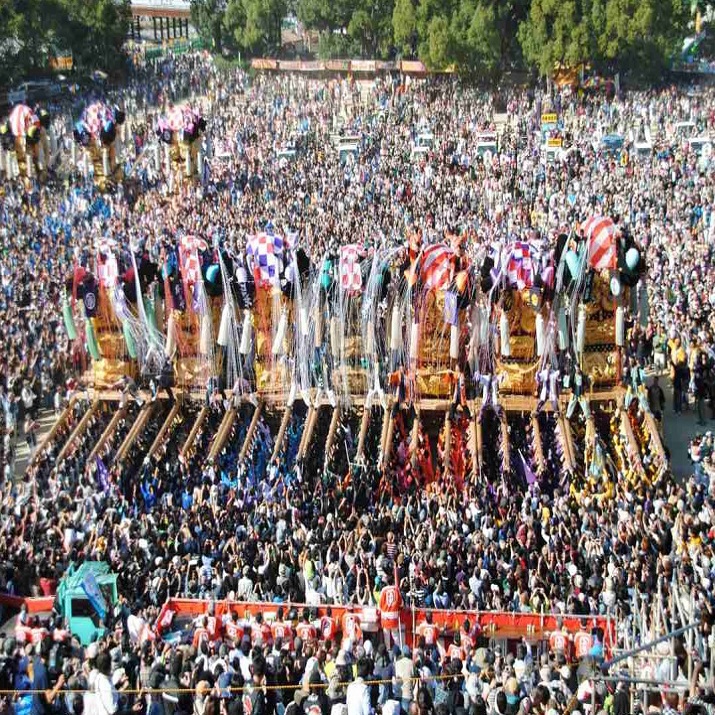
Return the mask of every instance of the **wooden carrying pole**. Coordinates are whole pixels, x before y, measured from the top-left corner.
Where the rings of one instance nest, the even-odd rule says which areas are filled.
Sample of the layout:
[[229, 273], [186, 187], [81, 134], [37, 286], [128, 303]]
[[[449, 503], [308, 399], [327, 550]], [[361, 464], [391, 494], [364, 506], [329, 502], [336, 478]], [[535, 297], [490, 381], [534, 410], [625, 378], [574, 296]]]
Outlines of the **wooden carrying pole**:
[[57, 457], [57, 463], [60, 463], [68, 454], [75, 441], [84, 433], [91, 419], [98, 409], [101, 403], [101, 400], [95, 399], [87, 411], [80, 420], [66, 441]]
[[318, 420], [319, 408], [311, 407], [307, 419], [303, 434], [303, 438], [298, 456], [299, 459], [303, 459], [306, 454], [312, 438], [312, 435]]
[[75, 404], [78, 398], [74, 394], [70, 399], [67, 405], [44, 438], [34, 453], [29, 461], [29, 465], [32, 465], [41, 454], [44, 453], [45, 448], [54, 440], [56, 435], [60, 428], [64, 426], [69, 419]]
[[244, 440], [240, 453], [240, 461], [244, 460], [250, 448], [263, 408], [263, 402], [259, 402], [255, 409]]
[[274, 444], [273, 452], [271, 456], [271, 462], [275, 461], [278, 457], [284, 441], [286, 432], [291, 419], [293, 410], [292, 406], [285, 407], [285, 409], [280, 426], [279, 431]]
[[113, 416], [104, 431], [95, 445], [87, 460], [86, 464], [91, 464], [97, 456], [99, 452], [115, 429], [120, 420], [124, 417], [127, 411], [127, 407], [125, 406], [118, 409]]
[[316, 408], [311, 405], [308, 407], [308, 411], [305, 418], [297, 452], [296, 457], [302, 457], [304, 451], [304, 447], [308, 433], [310, 428], [310, 424], [312, 420], [312, 416]]
[[140, 433], [149, 419], [155, 407], [155, 403], [150, 403], [143, 406], [140, 412], [119, 448], [115, 458], [118, 463], [124, 459], [139, 433]]
[[324, 466], [327, 466], [329, 462], [334, 441], [340, 419], [341, 412], [339, 407], [337, 406], [333, 408], [329, 429], [325, 446], [325, 459]]
[[365, 444], [372, 411], [365, 403], [363, 410], [360, 429], [356, 459], [357, 461], [361, 460], [364, 454]]
[[152, 457], [159, 448], [165, 436], [173, 424], [174, 421], [178, 415], [181, 408], [178, 402], [174, 402], [174, 403], [151, 446], [147, 454], [148, 457]]
[[416, 406], [414, 420], [412, 428], [410, 447], [411, 464], [413, 469], [417, 468], [419, 460], [418, 455], [419, 437], [421, 418], [421, 411]]
[[186, 457], [192, 448], [197, 435], [205, 420], [207, 419], [209, 412], [208, 406], [204, 405], [198, 414], [184, 444], [181, 449], [181, 456]]
[[388, 464], [391, 452], [392, 444], [392, 440], [394, 432], [394, 420], [392, 417], [392, 412], [389, 406], [384, 411], [383, 431], [382, 454], [382, 469], [386, 468]]
[[534, 455], [537, 471], [537, 473], [544, 473], [546, 466], [543, 450], [540, 427], [537, 415], [532, 414], [531, 421], [533, 440], [533, 447]]
[[506, 411], [502, 409], [500, 420], [502, 447], [502, 466], [504, 473], [508, 473], [510, 469], [510, 446], [508, 426]]
[[227, 440], [237, 415], [235, 408], [231, 407], [225, 413], [214, 439], [209, 452], [208, 458], [212, 460], [216, 458], [219, 453], [222, 449]]
[[443, 467], [445, 474], [451, 474], [451, 462], [450, 458], [451, 454], [451, 445], [452, 437], [451, 432], [452, 424], [449, 410], [445, 413], [444, 426], [444, 444]]

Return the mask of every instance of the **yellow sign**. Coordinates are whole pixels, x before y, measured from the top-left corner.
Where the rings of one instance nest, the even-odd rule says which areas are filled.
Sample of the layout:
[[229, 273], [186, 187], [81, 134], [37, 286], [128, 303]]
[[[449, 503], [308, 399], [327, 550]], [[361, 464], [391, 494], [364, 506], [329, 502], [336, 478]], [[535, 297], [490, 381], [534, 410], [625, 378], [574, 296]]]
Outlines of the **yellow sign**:
[[555, 113], [547, 113], [541, 115], [541, 124], [558, 124], [558, 115]]
[[73, 67], [73, 59], [72, 55], [67, 55], [69, 56], [51, 57], [49, 63], [51, 69], [56, 70], [71, 70]]
[[561, 138], [551, 138], [547, 140], [547, 146], [551, 148], [558, 148], [562, 147], [563, 143], [563, 139]]

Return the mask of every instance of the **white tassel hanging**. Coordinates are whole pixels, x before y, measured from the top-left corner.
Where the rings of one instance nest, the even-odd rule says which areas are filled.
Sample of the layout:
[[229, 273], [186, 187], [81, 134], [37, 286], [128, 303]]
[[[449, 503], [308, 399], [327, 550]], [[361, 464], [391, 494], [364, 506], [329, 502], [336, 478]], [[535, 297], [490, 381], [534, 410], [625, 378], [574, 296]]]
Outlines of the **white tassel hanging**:
[[479, 321], [479, 345], [486, 345], [488, 341], [489, 337], [489, 315], [488, 308], [482, 308], [479, 312], [480, 316]]
[[558, 314], [558, 338], [559, 350], [564, 351], [568, 349], [569, 345], [569, 338], [566, 313], [564, 308], [560, 308]]
[[72, 168], [76, 168], [77, 164], [77, 146], [74, 140], [71, 144], [71, 164]]
[[373, 321], [368, 321], [367, 325], [366, 334], [366, 346], [365, 351], [368, 356], [374, 356], [375, 351], [374, 344], [374, 325]]
[[166, 176], [171, 176], [171, 163], [170, 148], [168, 144], [164, 144], [164, 148], [165, 150], [164, 154], [165, 158], [165, 172]]
[[38, 155], [37, 160], [38, 170], [43, 173], [45, 166], [45, 151], [42, 142], [38, 147]]
[[7, 150], [4, 154], [4, 165], [6, 178], [11, 179], [12, 177], [12, 153]]
[[577, 336], [576, 335], [577, 342], [576, 349], [579, 354], [583, 352], [585, 347], [586, 319], [585, 307], [580, 304], [578, 313]]
[[51, 126], [48, 131], [49, 137], [50, 155], [53, 156], [57, 153], [57, 139], [54, 131]]
[[251, 340], [252, 318], [250, 310], [246, 310], [244, 314], [241, 338], [239, 349], [240, 354], [245, 356], [249, 354], [251, 347]]
[[282, 310], [280, 317], [272, 347], [272, 353], [275, 357], [283, 352], [283, 343], [285, 338], [287, 327], [287, 320], [286, 313]]
[[410, 337], [410, 356], [413, 361], [418, 358], [419, 340], [419, 323], [413, 322], [411, 326]]
[[544, 350], [545, 335], [544, 326], [544, 320], [542, 314], [538, 313], [536, 317], [535, 323], [536, 335], [536, 342], [537, 356], [542, 357]]
[[330, 321], [330, 338], [331, 352], [334, 358], [338, 358], [340, 351], [340, 340], [338, 320], [334, 315]]
[[450, 358], [453, 360], [457, 360], [459, 357], [459, 337], [460, 335], [459, 326], [453, 324], [450, 328]]
[[395, 305], [392, 310], [391, 323], [390, 346], [391, 350], [396, 351], [400, 349], [402, 341], [401, 318], [399, 306]]
[[200, 344], [200, 351], [202, 355], [209, 356], [211, 349], [211, 315], [206, 314], [201, 317]]
[[231, 310], [229, 304], [224, 304], [219, 327], [218, 336], [216, 341], [219, 346], [226, 347], [229, 341], [230, 323], [230, 314]]
[[314, 346], [316, 348], [320, 348], [322, 345], [322, 336], [323, 314], [322, 309], [318, 305], [314, 312], [315, 333]]
[[511, 354], [509, 326], [508, 318], [506, 312], [502, 311], [500, 319], [500, 335], [501, 353], [503, 357], [509, 357]]
[[203, 152], [200, 148], [197, 153], [197, 173], [200, 179], [202, 176], [203, 178], [204, 160]]
[[110, 156], [109, 149], [105, 146], [102, 150], [103, 172], [105, 177], [111, 176]]
[[192, 173], [192, 165], [191, 148], [189, 145], [186, 150], [185, 167], [185, 173], [186, 177], [191, 177]]
[[306, 307], [301, 307], [299, 312], [300, 318], [300, 329], [302, 337], [307, 338], [309, 334], [308, 312]]
[[16, 152], [13, 152], [12, 155], [11, 168], [12, 166], [12, 178], [16, 179], [20, 176], [19, 160]]
[[616, 310], [616, 345], [619, 347], [623, 347], [625, 343], [625, 318], [624, 311], [623, 307], [619, 305]]
[[176, 349], [175, 320], [173, 312], [170, 312], [167, 324], [167, 331], [165, 347], [165, 352], [168, 357], [171, 357], [174, 353]]
[[28, 178], [32, 178], [34, 175], [34, 160], [31, 154], [26, 152], [25, 155], [25, 160], [26, 174]]
[[159, 144], [157, 144], [153, 147], [154, 153], [154, 167], [156, 172], [159, 173], [161, 170], [161, 149]]

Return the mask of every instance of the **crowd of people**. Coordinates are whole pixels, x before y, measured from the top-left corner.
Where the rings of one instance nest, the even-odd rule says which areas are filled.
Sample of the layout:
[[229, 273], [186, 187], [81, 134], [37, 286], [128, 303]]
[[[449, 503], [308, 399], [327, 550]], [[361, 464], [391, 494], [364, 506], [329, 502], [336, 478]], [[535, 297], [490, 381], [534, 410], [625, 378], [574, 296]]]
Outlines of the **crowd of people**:
[[[611, 96], [509, 89], [486, 92], [454, 80], [386, 77], [364, 82], [218, 71], [206, 55], [190, 55], [147, 63], [119, 92], [128, 114], [124, 151], [129, 180], [123, 190], [100, 199], [81, 173], [60, 170], [45, 186], [1, 185], [0, 317], [6, 327], [0, 350], [0, 383], [4, 415], [0, 590], [17, 596], [51, 593], [73, 562], [106, 561], [118, 578], [119, 602], [101, 621], [107, 633], [85, 649], [69, 636], [58, 612], [48, 621], [20, 612], [18, 630], [2, 640], [2, 688], [18, 691], [4, 702], [18, 713], [93, 715], [150, 711], [151, 715], [321, 712], [343, 706], [350, 715], [374, 712], [516, 714], [598, 711], [634, 712], [626, 679], [612, 689], [590, 678], [604, 658], [604, 631], [591, 628], [595, 615], [613, 617], [619, 646], [644, 642], [663, 631], [641, 611], [666, 614], [668, 622], [698, 622], [696, 639], [679, 638], [655, 676], [672, 686], [646, 695], [643, 708], [702, 715], [713, 703], [709, 669], [715, 602], [713, 598], [715, 519], [711, 432], [692, 443], [693, 473], [689, 479], [627, 479], [620, 449], [610, 450], [618, 474], [607, 495], [587, 494], [560, 477], [554, 445], [549, 478], [520, 487], [488, 476], [436, 489], [384, 488], [390, 481], [373, 462], [324, 470], [320, 433], [304, 461], [296, 460], [301, 431], [298, 409], [287, 429], [286, 446], [274, 460], [270, 432], [262, 422], [247, 459], [239, 458], [249, 419], [237, 419], [224, 450], [212, 461], [206, 457], [225, 405], [215, 400], [188, 453], [181, 450], [199, 408], [183, 408], [151, 457], [144, 458], [169, 408], [161, 408], [120, 465], [115, 456], [139, 409], [133, 401], [98, 454], [92, 451], [113, 415], [106, 406], [94, 411], [82, 435], [57, 459], [66, 439], [92, 404], [80, 385], [89, 358], [64, 330], [60, 308], [76, 259], [102, 235], [150, 249], [178, 228], [237, 247], [267, 221], [297, 235], [307, 254], [316, 258], [357, 237], [403, 243], [407, 225], [419, 225], [428, 244], [457, 229], [468, 235], [467, 248], [524, 237], [552, 240], [592, 206], [619, 219], [645, 251], [648, 271], [639, 299], [647, 304], [648, 321], [630, 320], [625, 358], [629, 380], [649, 367], [674, 383], [673, 404], [666, 404], [661, 385], [646, 376], [648, 403], [659, 420], [693, 408], [702, 424], [713, 418], [715, 304], [713, 167], [677, 133], [677, 121], [693, 121], [699, 135], [714, 130], [713, 90], [681, 87]], [[447, 632], [425, 620], [411, 644], [399, 628], [372, 630], [316, 610], [344, 605], [385, 610], [387, 597], [414, 608], [580, 615], [587, 641], [571, 638], [559, 627], [504, 652], [468, 618]], [[153, 123], [170, 102], [189, 96], [204, 108], [206, 170], [200, 184], [171, 192], [144, 150], [153, 140]], [[237, 611], [223, 620], [209, 612], [182, 628], [157, 622], [165, 601], [177, 597], [264, 603], [272, 619]], [[38, 409], [61, 410], [70, 395], [77, 396], [67, 421], [23, 475], [14, 470], [17, 441], [31, 434]], [[559, 112], [571, 151], [553, 163], [543, 160], [539, 119], [548, 106]], [[343, 164], [329, 140], [338, 120], [362, 141], [358, 157]], [[496, 108], [507, 110], [496, 156], [485, 159], [474, 152], [478, 134], [494, 129]], [[414, 161], [410, 146], [424, 124], [434, 133], [434, 147], [425, 160]], [[71, 106], [57, 105], [53, 121], [63, 146], [72, 141]], [[645, 123], [654, 131], [652, 152], [640, 157], [634, 144]], [[627, 137], [616, 155], [599, 142], [609, 132]], [[521, 440], [527, 421], [512, 416], [512, 440]], [[279, 157], [280, 149], [299, 143], [292, 162]], [[377, 434], [369, 433], [367, 453], [376, 452]], [[607, 441], [611, 425], [597, 425]]]

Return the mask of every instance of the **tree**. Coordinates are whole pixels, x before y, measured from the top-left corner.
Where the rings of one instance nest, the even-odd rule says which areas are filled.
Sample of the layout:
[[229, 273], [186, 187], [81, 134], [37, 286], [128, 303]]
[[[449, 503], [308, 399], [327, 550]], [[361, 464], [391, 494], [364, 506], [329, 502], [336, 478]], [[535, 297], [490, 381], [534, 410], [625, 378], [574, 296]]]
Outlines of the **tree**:
[[496, 21], [495, 7], [486, 0], [463, 0], [453, 15], [450, 30], [454, 45], [454, 57], [463, 72], [477, 72], [483, 74], [491, 73], [499, 64], [500, 40], [497, 30]]
[[221, 53], [223, 45], [223, 34], [224, 18], [226, 10], [226, 5], [225, 0], [191, 0], [191, 19], [201, 38], [206, 43], [213, 47], [214, 51]]
[[415, 8], [412, 0], [396, 0], [392, 16], [392, 22], [394, 43], [400, 53], [407, 56], [413, 56], [416, 48], [417, 32], [417, 26], [415, 12]]
[[583, 13], [582, 4], [579, 0], [532, 0], [527, 19], [519, 25], [518, 36], [525, 59], [537, 68], [543, 76], [551, 74], [558, 65], [574, 67], [591, 59], [591, 40], [592, 34], [588, 15]]
[[452, 61], [454, 57], [452, 53], [453, 45], [448, 21], [446, 17], [442, 15], [437, 15], [431, 19], [427, 28], [427, 34], [421, 46], [420, 56], [429, 69], [438, 70], [446, 68]]

